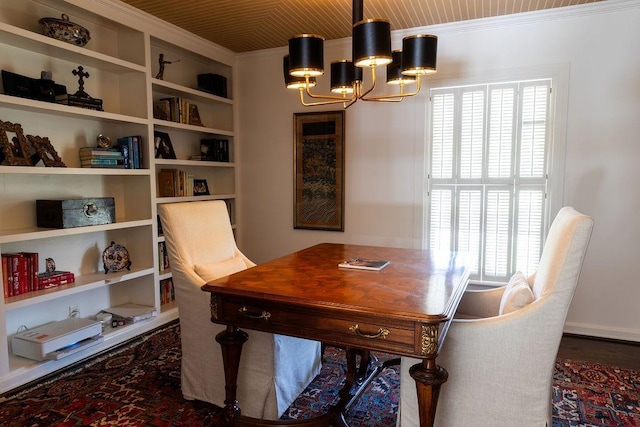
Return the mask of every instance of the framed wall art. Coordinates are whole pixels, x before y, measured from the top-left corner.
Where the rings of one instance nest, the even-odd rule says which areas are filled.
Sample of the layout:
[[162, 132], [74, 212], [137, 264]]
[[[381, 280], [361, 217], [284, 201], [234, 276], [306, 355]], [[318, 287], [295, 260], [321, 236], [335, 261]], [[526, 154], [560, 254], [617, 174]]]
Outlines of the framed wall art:
[[33, 146], [36, 152], [39, 157], [43, 162], [45, 166], [52, 167], [66, 167], [66, 166], [47, 137], [43, 137], [30, 135], [27, 135], [27, 139]]
[[154, 131], [154, 135], [155, 141], [154, 143], [155, 147], [155, 158], [170, 159], [176, 159], [176, 155], [175, 153], [168, 133], [158, 131]]
[[0, 120], [0, 158], [3, 164], [11, 166], [32, 166], [33, 164], [30, 158], [31, 157], [28, 144], [23, 132], [21, 125], [16, 123], [6, 122]]
[[330, 112], [294, 113], [294, 228], [335, 231], [344, 231], [344, 111], [328, 111]]

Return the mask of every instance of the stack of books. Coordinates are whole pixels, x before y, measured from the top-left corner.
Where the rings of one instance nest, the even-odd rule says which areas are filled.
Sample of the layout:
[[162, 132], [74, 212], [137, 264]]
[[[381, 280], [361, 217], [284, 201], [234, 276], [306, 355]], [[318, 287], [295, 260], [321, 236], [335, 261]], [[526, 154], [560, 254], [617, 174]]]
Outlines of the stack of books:
[[79, 155], [82, 168], [125, 168], [123, 154], [119, 148], [84, 147], [79, 149]]
[[113, 318], [117, 320], [123, 320], [127, 323], [133, 323], [152, 318], [157, 316], [157, 310], [152, 306], [148, 306], [132, 303], [126, 303], [120, 305], [104, 309], [102, 311], [112, 314]]
[[12, 253], [2, 254], [2, 278], [4, 297], [7, 298], [32, 292], [51, 288], [76, 282], [74, 273], [67, 271], [53, 271], [45, 273], [38, 273], [39, 261], [39, 254], [35, 252], [21, 252], [17, 253]]
[[194, 195], [194, 175], [183, 170], [177, 169], [161, 169], [158, 175], [158, 179], [159, 197], [188, 197]]
[[143, 153], [142, 140], [142, 135], [133, 135], [131, 136], [126, 136], [118, 138], [117, 143], [118, 149], [123, 155], [124, 167], [126, 169], [140, 169], [142, 166]]

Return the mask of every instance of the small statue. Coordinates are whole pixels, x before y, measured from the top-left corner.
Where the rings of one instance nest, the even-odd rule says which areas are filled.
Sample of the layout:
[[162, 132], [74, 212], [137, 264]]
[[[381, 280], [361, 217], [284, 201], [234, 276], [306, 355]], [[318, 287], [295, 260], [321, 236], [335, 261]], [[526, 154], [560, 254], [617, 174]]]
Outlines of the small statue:
[[160, 65], [159, 71], [155, 77], [157, 79], [163, 79], [164, 70], [166, 64], [170, 64], [175, 62], [179, 62], [179, 60], [172, 61], [168, 61], [164, 60], [164, 54], [160, 53], [162, 54], [159, 54], [159, 67]]

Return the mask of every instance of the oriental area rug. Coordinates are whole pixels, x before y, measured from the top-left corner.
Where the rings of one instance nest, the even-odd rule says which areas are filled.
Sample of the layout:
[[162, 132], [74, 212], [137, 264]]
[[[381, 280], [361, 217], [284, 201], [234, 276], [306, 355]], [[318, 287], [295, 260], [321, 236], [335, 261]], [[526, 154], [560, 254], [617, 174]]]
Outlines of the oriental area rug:
[[[175, 323], [145, 335], [125, 345], [14, 393], [0, 397], [0, 426], [217, 426], [219, 409], [213, 405], [195, 401], [183, 400], [180, 390], [180, 327]], [[553, 427], [581, 427], [640, 426], [640, 374], [634, 371], [603, 365], [566, 360], [557, 360], [553, 391]], [[371, 383], [358, 402], [349, 412], [348, 421], [351, 427], [366, 426], [391, 427], [395, 425], [398, 402], [399, 374], [395, 366], [383, 370], [380, 376]], [[333, 347], [326, 347], [321, 373], [283, 415], [283, 419], [301, 419], [325, 412], [328, 406], [337, 401], [345, 368], [343, 351]]]

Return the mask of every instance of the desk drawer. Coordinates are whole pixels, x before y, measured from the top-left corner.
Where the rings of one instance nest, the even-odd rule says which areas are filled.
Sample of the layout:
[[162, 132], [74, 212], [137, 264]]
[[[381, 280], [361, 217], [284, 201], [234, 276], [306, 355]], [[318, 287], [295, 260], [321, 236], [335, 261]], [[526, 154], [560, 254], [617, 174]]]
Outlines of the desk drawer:
[[412, 321], [399, 319], [389, 319], [373, 314], [352, 312], [345, 309], [331, 308], [309, 308], [291, 304], [268, 302], [255, 299], [240, 298], [232, 296], [212, 294], [212, 320], [217, 323], [228, 324], [244, 328], [313, 339], [330, 344], [390, 352], [396, 354], [420, 356], [419, 349], [419, 325]]

